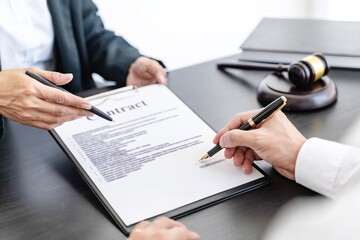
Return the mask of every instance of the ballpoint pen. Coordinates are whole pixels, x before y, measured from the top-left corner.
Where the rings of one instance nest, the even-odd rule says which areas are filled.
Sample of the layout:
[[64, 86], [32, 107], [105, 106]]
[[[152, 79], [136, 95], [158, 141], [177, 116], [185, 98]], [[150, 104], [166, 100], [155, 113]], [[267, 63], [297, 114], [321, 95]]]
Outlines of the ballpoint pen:
[[[45, 85], [52, 87], [65, 92], [69, 92], [68, 91], [56, 85], [44, 78], [39, 75], [29, 71], [24, 72], [29, 76], [38, 81], [44, 84]], [[108, 115], [97, 108], [93, 106], [92, 106], [90, 110], [87, 110], [109, 121], [113, 121], [113, 119]]]
[[[287, 99], [283, 96], [281, 96], [266, 106], [263, 110], [258, 113], [253, 117], [248, 120], [245, 124], [241, 125], [239, 129], [242, 130], [250, 130], [251, 128], [255, 128], [257, 124], [259, 124], [263, 122], [267, 119], [271, 117], [278, 111], [282, 109], [286, 104]], [[218, 143], [217, 145], [207, 152], [207, 154], [202, 157], [199, 161], [206, 159], [213, 156], [214, 155], [218, 152], [224, 148], [219, 145]]]

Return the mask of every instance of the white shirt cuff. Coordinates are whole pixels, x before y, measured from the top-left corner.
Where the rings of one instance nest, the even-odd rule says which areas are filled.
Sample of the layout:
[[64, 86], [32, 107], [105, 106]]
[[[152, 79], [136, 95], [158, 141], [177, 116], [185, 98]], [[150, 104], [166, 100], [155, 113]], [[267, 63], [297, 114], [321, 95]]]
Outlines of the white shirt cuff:
[[310, 138], [303, 145], [298, 155], [295, 170], [295, 178], [296, 182], [312, 190], [329, 197], [334, 197], [334, 185], [342, 160], [351, 147], [341, 144], [317, 138]]

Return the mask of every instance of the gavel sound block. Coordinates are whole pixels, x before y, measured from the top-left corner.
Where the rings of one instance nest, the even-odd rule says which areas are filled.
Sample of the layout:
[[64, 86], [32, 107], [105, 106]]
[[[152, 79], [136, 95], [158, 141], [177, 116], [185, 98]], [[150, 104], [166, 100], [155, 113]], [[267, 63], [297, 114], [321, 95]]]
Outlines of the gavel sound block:
[[274, 100], [280, 96], [285, 96], [287, 99], [287, 103], [283, 110], [296, 111], [312, 110], [325, 107], [335, 102], [337, 98], [337, 89], [334, 81], [327, 76], [325, 76], [315, 82], [311, 83], [311, 84], [301, 88], [295, 87], [292, 83], [287, 80], [287, 74], [282, 73], [282, 74], [274, 73], [270, 74], [262, 80], [257, 89], [257, 96], [258, 100], [261, 104], [266, 105]]

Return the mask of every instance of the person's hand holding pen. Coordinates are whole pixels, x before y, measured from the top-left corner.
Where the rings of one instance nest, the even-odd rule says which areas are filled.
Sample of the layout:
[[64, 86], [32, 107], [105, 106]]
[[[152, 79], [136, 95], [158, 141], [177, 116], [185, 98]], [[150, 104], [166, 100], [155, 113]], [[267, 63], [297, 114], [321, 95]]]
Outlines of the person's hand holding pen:
[[256, 126], [256, 128], [248, 131], [238, 130], [239, 127], [261, 110], [254, 110], [252, 111], [238, 114], [222, 129], [218, 132], [213, 141], [216, 144], [220, 144], [225, 150], [225, 157], [234, 159], [235, 166], [242, 166], [244, 173], [250, 173], [252, 168], [253, 161], [262, 159], [272, 164], [277, 171], [284, 176], [290, 179], [295, 179], [295, 173], [294, 175], [296, 160], [299, 152], [306, 139], [287, 118], [283, 112], [279, 111], [263, 123]]
[[27, 69], [13, 69], [5, 70], [0, 72], [0, 114], [10, 119], [18, 122], [22, 124], [49, 130], [67, 121], [73, 120], [83, 116], [93, 116], [93, 113], [86, 111], [91, 108], [91, 104], [86, 100], [69, 93], [58, 90], [47, 86], [33, 79], [25, 74], [26, 70], [32, 71], [58, 85], [62, 85], [71, 81], [73, 77], [72, 74], [63, 74], [55, 72], [45, 71], [33, 68]]

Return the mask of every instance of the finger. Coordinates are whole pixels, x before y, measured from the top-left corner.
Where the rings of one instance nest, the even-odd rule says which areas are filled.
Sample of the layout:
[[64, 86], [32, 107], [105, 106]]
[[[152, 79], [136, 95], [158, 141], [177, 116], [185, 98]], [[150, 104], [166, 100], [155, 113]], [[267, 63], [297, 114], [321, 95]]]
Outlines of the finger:
[[36, 96], [31, 96], [28, 100], [24, 101], [20, 100], [15, 102], [11, 107], [5, 109], [6, 111], [6, 117], [19, 122], [25, 125], [35, 126], [40, 128], [47, 129], [51, 129], [55, 126], [61, 125], [63, 123], [67, 121], [73, 120], [83, 116], [91, 116], [94, 114], [86, 110], [75, 108], [70, 106], [66, 106], [48, 102], [35, 97]]
[[186, 240], [200, 240], [200, 235], [194, 232], [190, 231], [189, 235]]
[[27, 70], [35, 73], [52, 82], [56, 84], [57, 85], [63, 85], [69, 82], [73, 79], [73, 74], [69, 73], [68, 74], [64, 74], [56, 72], [42, 70], [35, 68], [28, 68]]
[[155, 78], [158, 83], [162, 84], [167, 85], [167, 75], [165, 71], [163, 70], [159, 71], [157, 74], [156, 72]]
[[51, 87], [46, 86], [40, 83], [36, 85], [36, 96], [43, 100], [63, 105], [71, 106], [76, 108], [87, 109], [89, 110], [91, 107], [91, 103], [84, 99], [67, 92], [62, 91]]
[[39, 113], [38, 112], [39, 118], [39, 120], [35, 120], [35, 121], [39, 121], [53, 125], [59, 126], [60, 125], [68, 121], [71, 121], [85, 116], [87, 115], [75, 115], [61, 116], [57, 116], [45, 114], [44, 115]]
[[252, 172], [252, 163], [249, 159], [245, 159], [243, 164], [242, 169], [245, 174], [248, 174]]
[[231, 157], [232, 159], [236, 150], [236, 148], [226, 148], [224, 154], [225, 158], [230, 159]]
[[185, 227], [177, 227], [169, 230], [167, 239], [176, 240], [196, 240], [200, 239], [200, 237], [197, 233], [190, 231]]
[[19, 121], [21, 124], [26, 125], [32, 126], [43, 129], [48, 130], [50, 130], [61, 125], [66, 122], [75, 120], [81, 117], [79, 116], [67, 116], [59, 119], [55, 119], [52, 121], [50, 121], [54, 123], [50, 123], [42, 121], [33, 121], [25, 122]]
[[247, 152], [247, 148], [243, 147], [238, 147], [237, 149], [236, 147], [236, 152], [234, 153], [234, 157], [233, 162], [234, 160], [234, 165], [239, 167], [242, 166], [245, 158], [245, 155], [244, 157], [246, 150]]
[[[136, 74], [148, 82], [148, 81], [152, 81], [154, 84], [156, 81], [153, 75], [148, 72], [147, 73], [147, 68], [145, 67], [143, 68], [138, 68], [138, 71], [136, 71]], [[141, 70], [144, 69], [146, 70]]]
[[153, 223], [154, 224], [161, 228], [165, 228], [167, 229], [175, 227], [181, 227], [185, 226], [181, 223], [173, 220], [166, 217], [161, 216], [154, 220]]
[[166, 79], [166, 73], [162, 66], [156, 61], [155, 60], [147, 59], [147, 71], [151, 74], [153, 78], [155, 78], [157, 82], [162, 84], [166, 84], [167, 80]]
[[143, 230], [149, 226], [150, 224], [150, 222], [148, 221], [142, 221], [136, 225], [134, 229], [138, 229]]
[[219, 144], [219, 141], [222, 136], [228, 131], [230, 130], [229, 128], [225, 127], [219, 131], [214, 138], [213, 141], [214, 144]]
[[243, 163], [243, 167], [242, 169], [245, 174], [247, 174], [251, 173], [252, 169], [252, 164], [255, 159], [256, 156], [255, 155], [254, 151], [253, 151], [250, 149], [248, 149], [245, 153], [245, 158]]
[[220, 130], [213, 140], [214, 144], [218, 144], [220, 139], [224, 133], [233, 129], [237, 129], [243, 124], [246, 122], [257, 113], [262, 110], [259, 109], [258, 110], [254, 110], [242, 113], [237, 114], [236, 116], [232, 118], [229, 122], [224, 128]]
[[16, 112], [13, 114], [16, 115], [18, 119], [22, 119], [22, 121], [37, 121], [44, 122], [50, 124], [60, 124], [66, 121], [76, 119], [76, 117], [89, 116], [93, 115], [93, 114], [85, 110], [80, 110], [75, 108], [63, 106], [58, 106], [60, 105], [52, 104], [56, 106], [52, 108], [51, 108], [49, 112], [44, 112], [43, 109], [28, 110]]
[[70, 106], [55, 103], [42, 100], [43, 99], [36, 99], [38, 98], [34, 99], [33, 107], [31, 108], [32, 110], [41, 112], [46, 113], [55, 117], [72, 116], [93, 116], [93, 113], [92, 113], [87, 110], [81, 108], [77, 108]]
[[140, 238], [138, 239], [143, 239], [143, 235], [145, 235], [144, 231], [150, 226], [151, 226], [151, 223], [148, 221], [142, 221], [136, 225], [132, 231], [129, 236], [129, 239], [135, 239]]
[[260, 109], [256, 109], [258, 110], [254, 110], [242, 113], [237, 114], [226, 126], [227, 128], [232, 129], [236, 129], [240, 127], [241, 125], [245, 123], [251, 118], [259, 112], [262, 110]]
[[260, 130], [253, 130], [247, 131], [235, 129], [225, 133], [221, 138], [220, 140], [220, 144], [222, 147], [229, 148], [235, 147], [242, 146], [248, 147], [253, 149], [257, 147], [258, 141], [258, 131]]

